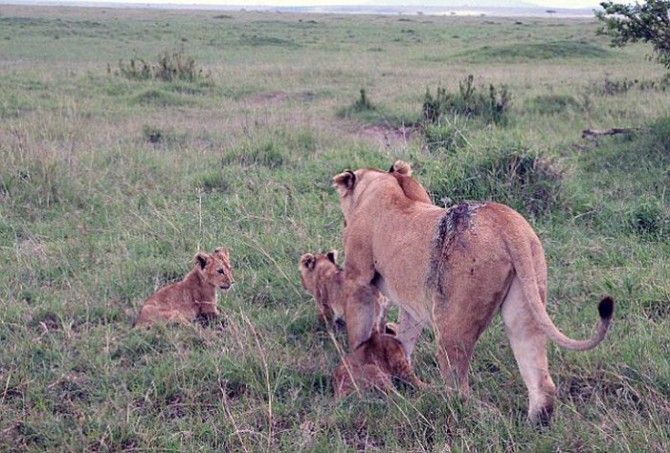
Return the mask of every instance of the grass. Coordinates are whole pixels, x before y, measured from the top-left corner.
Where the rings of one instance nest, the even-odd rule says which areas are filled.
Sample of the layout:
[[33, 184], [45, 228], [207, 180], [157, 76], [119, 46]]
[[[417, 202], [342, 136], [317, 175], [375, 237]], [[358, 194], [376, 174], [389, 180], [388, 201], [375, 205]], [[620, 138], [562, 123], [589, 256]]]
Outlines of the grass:
[[[613, 50], [595, 32], [595, 19], [300, 15], [271, 13], [8, 6], [0, 7], [0, 298], [3, 302], [0, 331], [0, 451], [152, 450], [297, 451], [665, 451], [670, 447], [669, 283], [670, 229], [669, 169], [670, 93], [661, 67], [646, 60], [643, 45]], [[372, 392], [361, 398], [334, 402], [330, 375], [346, 342], [343, 331], [330, 335], [319, 324], [312, 300], [300, 286], [297, 264], [300, 254], [340, 248], [342, 219], [330, 178], [345, 168], [387, 167], [397, 158], [407, 159], [438, 205], [473, 197], [508, 202], [528, 217], [543, 241], [549, 263], [549, 311], [556, 324], [575, 338], [588, 335], [596, 316], [596, 300], [608, 292], [618, 301], [609, 338], [593, 352], [577, 353], [550, 347], [550, 368], [559, 390], [553, 426], [537, 431], [525, 422], [526, 394], [498, 317], [480, 340], [471, 369], [472, 396], [466, 403], [442, 389], [430, 332], [425, 332], [412, 359], [416, 373], [432, 387], [423, 393], [400, 385], [397, 394], [385, 396]], [[187, 327], [160, 326], [148, 332], [131, 329], [141, 303], [157, 288], [186, 274], [197, 250], [212, 250], [218, 245], [229, 247], [237, 285], [220, 299], [221, 319]], [[453, 94], [471, 73], [474, 86], [505, 86], [512, 96], [504, 124], [487, 123], [470, 116], [446, 115], [429, 127], [419, 124], [426, 90], [441, 87]], [[180, 48], [207, 77], [206, 81], [131, 80], [114, 73], [119, 63], [137, 57], [149, 59]], [[579, 137], [584, 128], [636, 127], [639, 133], [587, 141]], [[412, 124], [410, 137], [397, 134], [399, 126]], [[355, 109], [363, 91], [370, 108]]]

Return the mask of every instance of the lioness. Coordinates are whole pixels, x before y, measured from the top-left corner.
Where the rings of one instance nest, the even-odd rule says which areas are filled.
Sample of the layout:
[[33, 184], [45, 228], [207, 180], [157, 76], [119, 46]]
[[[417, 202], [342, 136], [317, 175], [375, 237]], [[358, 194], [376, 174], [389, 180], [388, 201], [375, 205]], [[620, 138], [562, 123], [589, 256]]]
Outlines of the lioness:
[[[306, 253], [301, 256], [299, 266], [302, 285], [313, 297], [316, 303], [318, 316], [326, 326], [333, 326], [345, 321], [343, 293], [342, 292], [343, 270], [337, 263], [337, 250], [332, 250], [324, 254], [316, 254]], [[379, 332], [392, 331], [395, 324], [385, 322], [389, 307], [388, 299], [376, 290], [375, 295], [373, 328]]]
[[228, 250], [224, 248], [218, 248], [211, 255], [200, 251], [194, 258], [195, 264], [193, 269], [180, 281], [164, 287], [147, 299], [139, 314], [136, 326], [147, 326], [158, 320], [188, 324], [200, 316], [218, 317], [219, 313], [217, 306], [217, 287], [224, 291], [230, 288], [234, 282], [230, 263]]
[[352, 350], [369, 338], [374, 316], [374, 301], [376, 288], [401, 307], [398, 337], [407, 353], [411, 354], [423, 326], [428, 325], [433, 329], [438, 343], [438, 357], [441, 373], [447, 385], [468, 395], [468, 370], [475, 343], [497, 311], [501, 311], [506, 331], [523, 379], [529, 391], [529, 417], [533, 422], [548, 423], [552, 414], [555, 386], [548, 372], [546, 343], [547, 337], [566, 349], [589, 350], [601, 342], [606, 335], [614, 309], [614, 299], [605, 296], [599, 304], [600, 321], [597, 332], [590, 340], [575, 341], [559, 331], [546, 312], [547, 290], [547, 268], [541, 242], [523, 217], [509, 207], [491, 202], [463, 202], [446, 210], [429, 203], [430, 198], [418, 182], [412, 178], [410, 166], [398, 160], [389, 172], [367, 168], [343, 172], [333, 178], [344, 217], [344, 252], [347, 257], [344, 270], [344, 292], [348, 339]]
[[339, 399], [357, 390], [366, 391], [374, 387], [386, 392], [391, 391], [393, 387], [392, 378], [397, 377], [419, 388], [427, 387], [414, 373], [410, 364], [408, 355], [403, 348], [401, 343], [393, 336], [375, 331], [373, 331], [368, 339], [360, 344], [354, 351], [345, 355], [341, 363], [333, 372], [333, 381], [335, 397]]

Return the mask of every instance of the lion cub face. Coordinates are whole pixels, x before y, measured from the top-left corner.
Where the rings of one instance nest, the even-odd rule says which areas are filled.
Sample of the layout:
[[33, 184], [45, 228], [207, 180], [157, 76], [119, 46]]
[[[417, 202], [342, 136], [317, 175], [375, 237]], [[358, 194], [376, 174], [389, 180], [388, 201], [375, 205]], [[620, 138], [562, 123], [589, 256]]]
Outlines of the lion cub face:
[[213, 254], [209, 254], [201, 252], [196, 255], [195, 260], [195, 268], [202, 277], [203, 281], [224, 291], [229, 289], [234, 282], [229, 256], [228, 250], [224, 248], [217, 248]]
[[342, 293], [342, 269], [336, 264], [337, 254], [337, 250], [332, 250], [325, 254], [316, 254], [306, 253], [301, 256], [299, 268], [301, 275], [301, 281], [303, 286], [315, 299], [319, 318], [327, 325], [331, 325], [344, 319], [344, 307]]
[[393, 390], [392, 378], [396, 377], [421, 389], [427, 387], [413, 372], [408, 356], [399, 340], [393, 336], [372, 331], [371, 337], [360, 345], [356, 350], [346, 355], [339, 366], [334, 370], [333, 379], [335, 397], [339, 399], [358, 390], [365, 391], [376, 388], [386, 392]]

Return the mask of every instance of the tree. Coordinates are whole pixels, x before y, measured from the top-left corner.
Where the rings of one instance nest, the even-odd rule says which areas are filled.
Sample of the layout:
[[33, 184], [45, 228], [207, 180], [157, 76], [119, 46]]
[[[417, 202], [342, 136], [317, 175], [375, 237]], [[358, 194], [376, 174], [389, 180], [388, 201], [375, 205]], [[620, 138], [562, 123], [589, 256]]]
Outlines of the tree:
[[602, 11], [596, 11], [596, 17], [602, 22], [597, 34], [606, 35], [612, 37], [611, 46], [622, 47], [629, 43], [634, 43], [640, 41], [652, 44], [656, 55], [655, 59], [670, 70], [670, 1], [651, 0], [643, 3], [625, 4], [611, 2], [601, 2]]

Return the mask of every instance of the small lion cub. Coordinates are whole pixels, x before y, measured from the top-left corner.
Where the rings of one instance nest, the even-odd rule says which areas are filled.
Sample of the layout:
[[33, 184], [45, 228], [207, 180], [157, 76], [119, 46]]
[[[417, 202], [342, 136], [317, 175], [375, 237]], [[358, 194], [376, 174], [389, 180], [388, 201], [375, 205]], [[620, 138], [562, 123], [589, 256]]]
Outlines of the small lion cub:
[[345, 355], [341, 363], [333, 372], [333, 381], [335, 398], [339, 399], [358, 390], [365, 391], [376, 388], [384, 392], [394, 390], [392, 378], [396, 377], [420, 389], [426, 388], [426, 384], [415, 375], [409, 362], [409, 358], [400, 341], [393, 336], [373, 331], [371, 337], [357, 347], [355, 351]]
[[[299, 266], [301, 277], [302, 286], [312, 295], [315, 300], [319, 317], [325, 325], [330, 326], [344, 322], [345, 312], [343, 289], [344, 270], [336, 264], [337, 256], [337, 250], [332, 250], [325, 254], [316, 254], [306, 253], [301, 256]], [[386, 324], [385, 322], [389, 307], [389, 301], [375, 287], [375, 318], [373, 326], [373, 330], [380, 332], [390, 332], [394, 327], [393, 323]]]
[[224, 248], [218, 248], [211, 254], [200, 252], [194, 256], [195, 266], [181, 281], [163, 287], [147, 299], [139, 314], [136, 326], [148, 326], [158, 320], [187, 324], [193, 321], [199, 316], [207, 316], [216, 317], [220, 315], [217, 306], [217, 287], [224, 291], [229, 289], [234, 282], [229, 257], [229, 251]]

